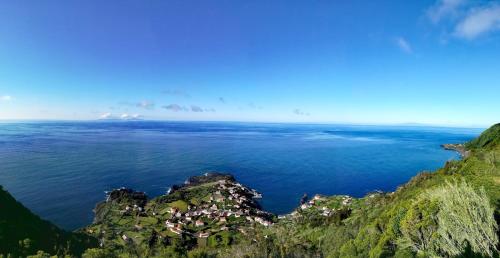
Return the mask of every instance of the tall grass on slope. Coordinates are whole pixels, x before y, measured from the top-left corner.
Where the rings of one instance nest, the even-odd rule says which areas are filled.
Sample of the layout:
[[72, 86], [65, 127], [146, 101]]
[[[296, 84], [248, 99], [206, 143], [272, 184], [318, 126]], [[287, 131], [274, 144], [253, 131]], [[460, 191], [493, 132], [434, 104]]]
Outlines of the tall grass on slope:
[[424, 193], [416, 200], [401, 222], [401, 230], [402, 236], [399, 240], [400, 246], [409, 247], [418, 253], [430, 256], [457, 256], [465, 253], [470, 249], [473, 253], [489, 256], [493, 256], [497, 251], [496, 247], [499, 241], [496, 233], [497, 227], [494, 217], [494, 209], [491, 205], [484, 189], [476, 191], [464, 181], [460, 183], [454, 182], [448, 182], [444, 185]]

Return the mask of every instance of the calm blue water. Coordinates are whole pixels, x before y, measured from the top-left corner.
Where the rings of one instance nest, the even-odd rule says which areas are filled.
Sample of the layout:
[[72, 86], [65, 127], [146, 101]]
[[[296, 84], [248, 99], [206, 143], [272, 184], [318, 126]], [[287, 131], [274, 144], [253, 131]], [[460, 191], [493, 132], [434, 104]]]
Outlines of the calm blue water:
[[302, 194], [347, 194], [359, 197], [372, 190], [391, 191], [422, 170], [432, 170], [442, 166], [446, 160], [458, 158], [456, 153], [440, 149], [440, 144], [467, 141], [480, 133], [480, 129], [466, 129], [415, 127], [349, 126], [325, 125], [258, 124], [244, 123], [142, 122], [56, 122], [0, 123], [0, 183], [20, 201], [39, 215], [67, 229], [74, 229], [90, 223], [93, 218], [92, 210], [95, 204], [104, 199], [104, 191], [123, 186], [145, 191], [151, 196], [163, 194], [171, 184], [181, 183], [189, 176], [201, 174], [206, 171], [220, 171], [233, 173], [239, 181], [262, 192], [264, 196], [262, 203], [265, 209], [278, 213], [286, 213], [295, 208]]

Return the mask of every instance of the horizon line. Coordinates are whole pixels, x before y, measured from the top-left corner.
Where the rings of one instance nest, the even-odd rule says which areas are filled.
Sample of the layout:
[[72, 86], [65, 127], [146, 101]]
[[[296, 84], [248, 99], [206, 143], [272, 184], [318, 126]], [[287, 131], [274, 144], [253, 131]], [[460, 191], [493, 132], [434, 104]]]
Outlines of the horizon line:
[[469, 124], [470, 125], [460, 124], [445, 124], [423, 123], [414, 122], [394, 123], [381, 123], [359, 122], [324, 122], [305, 121], [301, 122], [297, 121], [253, 121], [231, 120], [198, 120], [166, 119], [4, 119], [0, 118], [0, 123], [6, 123], [47, 122], [184, 122], [225, 123], [247, 123], [270, 124], [290, 124], [313, 125], [342, 125], [365, 126], [391, 126], [414, 127], [431, 127], [456, 128], [485, 129], [495, 124], [487, 125]]

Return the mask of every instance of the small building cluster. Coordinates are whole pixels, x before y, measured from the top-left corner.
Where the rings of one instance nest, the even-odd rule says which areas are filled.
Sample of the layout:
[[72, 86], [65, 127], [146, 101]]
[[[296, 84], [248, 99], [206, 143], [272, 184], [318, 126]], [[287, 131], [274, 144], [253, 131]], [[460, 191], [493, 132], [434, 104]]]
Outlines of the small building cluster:
[[[319, 212], [319, 215], [326, 217], [330, 217], [331, 216], [340, 210], [345, 209], [341, 207], [335, 208], [327, 207], [325, 201], [329, 200], [327, 198], [320, 195], [315, 195], [312, 199], [307, 202], [300, 205], [298, 209], [287, 215], [282, 215], [278, 216], [278, 219], [294, 218], [295, 217], [301, 216], [301, 212], [305, 212], [310, 211]], [[353, 198], [349, 196], [341, 196], [339, 200], [339, 206], [349, 206], [352, 202]]]
[[352, 201], [352, 197], [350, 196], [344, 196], [342, 199], [342, 205], [346, 206], [351, 204]]
[[[175, 207], [171, 207], [165, 210], [161, 215], [159, 211], [151, 211], [145, 212], [143, 207], [135, 205], [131, 206], [127, 204], [120, 213], [123, 215], [137, 214], [142, 213], [143, 216], [152, 216], [161, 219], [167, 217], [163, 224], [166, 229], [175, 234], [180, 235], [184, 233], [193, 235], [198, 238], [205, 238], [219, 231], [226, 231], [231, 229], [241, 231], [240, 226], [248, 226], [249, 223], [254, 224], [259, 224], [266, 227], [272, 225], [272, 215], [259, 209], [253, 198], [261, 198], [261, 194], [238, 183], [227, 180], [220, 180], [215, 182], [215, 190], [207, 196], [197, 205], [188, 205], [187, 210], [183, 211]], [[140, 230], [137, 226], [135, 230]]]

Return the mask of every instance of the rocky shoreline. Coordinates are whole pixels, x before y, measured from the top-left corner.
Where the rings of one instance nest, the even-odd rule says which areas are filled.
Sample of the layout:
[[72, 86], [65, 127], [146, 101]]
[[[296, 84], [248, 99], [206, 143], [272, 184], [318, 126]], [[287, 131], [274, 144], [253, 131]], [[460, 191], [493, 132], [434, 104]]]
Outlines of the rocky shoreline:
[[116, 189], [107, 193], [106, 200], [98, 204], [94, 210], [95, 214], [94, 223], [85, 229], [87, 233], [97, 238], [102, 246], [122, 246], [132, 243], [139, 244], [146, 243], [150, 245], [171, 243], [173, 241], [187, 241], [186, 246], [202, 246], [207, 245], [206, 241], [210, 238], [214, 241], [229, 241], [239, 235], [246, 235], [256, 227], [268, 227], [277, 221], [276, 215], [262, 210], [256, 199], [261, 198], [260, 193], [237, 182], [232, 175], [219, 173], [206, 173], [201, 176], [190, 177], [184, 184], [172, 186], [167, 194], [150, 199], [144, 193], [125, 188]]
[[279, 216], [263, 210], [257, 200], [263, 196], [258, 192], [237, 182], [232, 175], [220, 173], [205, 173], [204, 175], [191, 177], [180, 185], [173, 185], [166, 194], [150, 199], [145, 193], [126, 188], [116, 189], [107, 193], [105, 201], [99, 203], [94, 210], [95, 216], [93, 224], [85, 228], [86, 233], [98, 239], [101, 247], [123, 248], [129, 245], [167, 246], [180, 241], [183, 246], [190, 248], [208, 246], [216, 246], [221, 243], [229, 243], [245, 237], [251, 236], [255, 230], [263, 230], [277, 223], [289, 221], [295, 223], [304, 218], [316, 217], [317, 223], [325, 223], [333, 219], [339, 220], [349, 216], [352, 204], [360, 201], [348, 196], [324, 196], [316, 195], [310, 200], [306, 200], [291, 213]]
[[446, 150], [449, 150], [458, 152], [462, 158], [466, 158], [470, 155], [470, 151], [466, 150], [465, 145], [463, 144], [443, 144], [440, 146]]

